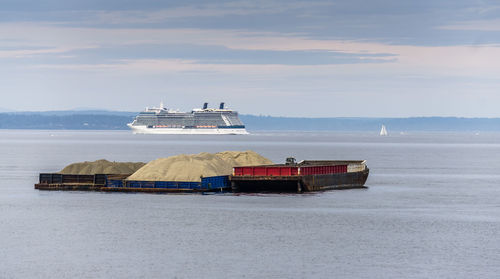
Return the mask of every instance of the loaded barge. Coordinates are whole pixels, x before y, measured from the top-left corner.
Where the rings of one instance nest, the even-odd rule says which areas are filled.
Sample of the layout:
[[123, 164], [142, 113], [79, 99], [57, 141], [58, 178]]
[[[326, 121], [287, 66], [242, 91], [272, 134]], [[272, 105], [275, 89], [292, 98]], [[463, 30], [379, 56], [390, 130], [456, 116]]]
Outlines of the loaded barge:
[[88, 191], [123, 192], [189, 193], [200, 192], [298, 192], [296, 193], [341, 189], [363, 188], [369, 174], [369, 170], [366, 165], [366, 161], [305, 160], [297, 163], [294, 158], [287, 158], [286, 163], [281, 164], [254, 166], [238, 166], [233, 168], [233, 175], [225, 176], [202, 177], [200, 182], [162, 181], [135, 181], [126, 179], [129, 175], [105, 174], [83, 175], [77, 175], [53, 173], [40, 173], [39, 178], [39, 183], [35, 184], [35, 189], [44, 190], [65, 190]]
[[39, 183], [35, 184], [35, 189], [42, 190], [97, 191], [114, 192], [139, 192], [162, 193], [184, 193], [207, 192], [222, 192], [230, 190], [228, 176], [218, 176], [202, 178], [200, 182], [161, 181], [140, 181], [126, 180], [126, 178], [132, 174], [125, 175], [109, 174], [81, 175], [77, 175], [53, 173], [41, 173], [39, 176]]
[[229, 179], [231, 183], [232, 192], [306, 192], [339, 189], [366, 188], [364, 185], [370, 172], [366, 165], [366, 161], [343, 161], [321, 160], [306, 160], [296, 163], [294, 158], [287, 158], [286, 163], [273, 165], [261, 166], [252, 166], [234, 167], [233, 174]]

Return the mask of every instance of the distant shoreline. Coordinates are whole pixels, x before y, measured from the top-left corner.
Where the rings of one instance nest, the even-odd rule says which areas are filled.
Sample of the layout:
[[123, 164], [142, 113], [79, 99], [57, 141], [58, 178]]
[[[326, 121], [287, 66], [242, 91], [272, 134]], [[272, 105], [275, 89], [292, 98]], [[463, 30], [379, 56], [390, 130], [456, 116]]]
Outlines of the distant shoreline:
[[[461, 131], [476, 132], [500, 131], [500, 118], [473, 118], [451, 117], [420, 117], [398, 118], [342, 117], [324, 118], [277, 117], [269, 116], [240, 115], [241, 119], [249, 130], [260, 131], [338, 131], [351, 132], [375, 131], [379, 130], [382, 124], [386, 126], [389, 132], [401, 132], [420, 131], [437, 132], [442, 131], [457, 132]], [[50, 111], [46, 112], [8, 112], [0, 113], [0, 129], [26, 129], [57, 130], [129, 130], [126, 124], [132, 121], [137, 113], [133, 112], [91, 111]]]

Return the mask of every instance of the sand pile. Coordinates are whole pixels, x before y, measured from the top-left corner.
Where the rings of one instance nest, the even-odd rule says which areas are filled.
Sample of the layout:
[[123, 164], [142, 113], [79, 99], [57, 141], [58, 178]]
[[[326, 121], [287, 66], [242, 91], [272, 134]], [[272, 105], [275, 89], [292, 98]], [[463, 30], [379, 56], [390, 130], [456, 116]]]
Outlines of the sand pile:
[[130, 174], [135, 172], [139, 169], [145, 165], [145, 163], [139, 162], [111, 162], [103, 159], [91, 162], [86, 161], [78, 163], [74, 163], [67, 166], [62, 170], [58, 173], [65, 174]]
[[201, 181], [201, 177], [205, 177], [225, 175], [231, 175], [233, 166], [250, 165], [257, 165], [272, 164], [272, 161], [252, 151], [239, 152], [237, 151], [226, 151], [214, 154], [210, 153], [202, 153], [190, 155], [179, 155], [165, 158], [161, 158], [150, 162], [126, 179], [131, 180], [162, 181], [182, 181], [197, 182]]
[[246, 166], [265, 165], [272, 164], [274, 163], [270, 160], [253, 151], [249, 150], [244, 152], [240, 151], [227, 151], [216, 153], [215, 155], [228, 162], [233, 166], [241, 166], [248, 165]]

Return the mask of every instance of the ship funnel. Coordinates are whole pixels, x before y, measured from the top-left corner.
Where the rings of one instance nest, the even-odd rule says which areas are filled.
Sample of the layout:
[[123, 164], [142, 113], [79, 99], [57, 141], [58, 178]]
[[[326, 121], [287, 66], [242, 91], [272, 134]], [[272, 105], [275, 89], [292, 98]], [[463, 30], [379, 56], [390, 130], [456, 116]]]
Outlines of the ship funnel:
[[208, 104], [206, 101], [203, 106], [203, 109], [207, 109], [208, 108]]
[[221, 102], [220, 105], [219, 109], [222, 109], [220, 110], [224, 109], [224, 102]]

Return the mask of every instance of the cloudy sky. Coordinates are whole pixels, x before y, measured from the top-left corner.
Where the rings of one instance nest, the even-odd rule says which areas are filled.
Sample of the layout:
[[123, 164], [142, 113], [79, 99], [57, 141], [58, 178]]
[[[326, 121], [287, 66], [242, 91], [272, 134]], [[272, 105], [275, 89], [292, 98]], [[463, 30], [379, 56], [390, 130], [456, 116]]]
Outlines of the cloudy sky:
[[163, 101], [170, 108], [185, 110], [200, 106], [205, 100], [215, 105], [222, 100], [244, 114], [321, 117], [356, 116], [380, 117], [437, 116], [500, 117], [500, 1], [434, 0], [430, 1], [370, 0], [309, 1], [277, 0], [251, 1], [214, 1], [192, 0], [175, 1], [79, 0], [0, 0], [0, 107], [4, 110], [54, 110], [84, 108], [136, 111]]

